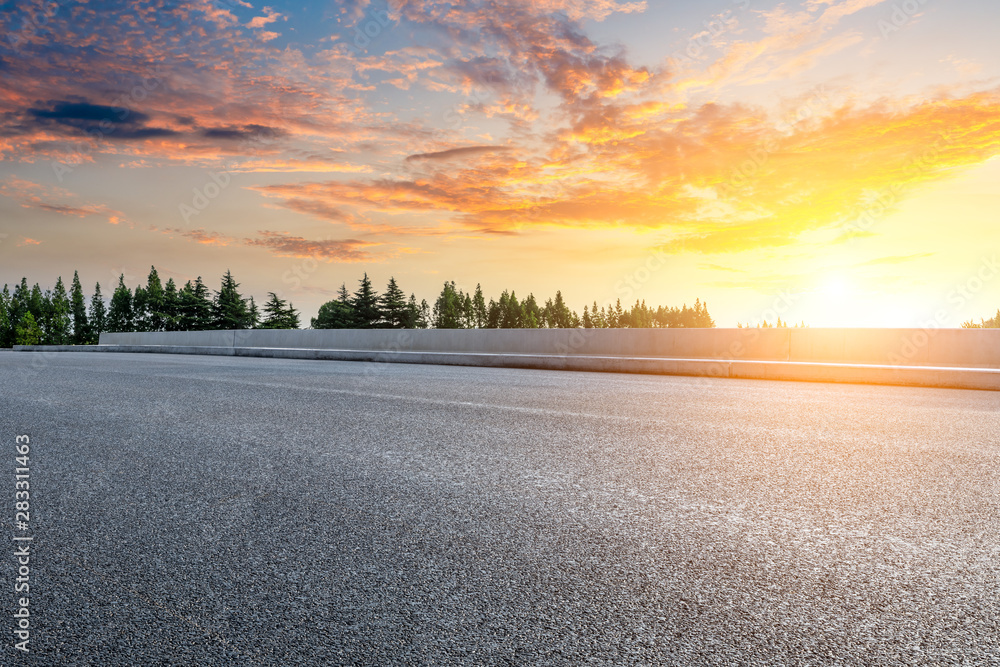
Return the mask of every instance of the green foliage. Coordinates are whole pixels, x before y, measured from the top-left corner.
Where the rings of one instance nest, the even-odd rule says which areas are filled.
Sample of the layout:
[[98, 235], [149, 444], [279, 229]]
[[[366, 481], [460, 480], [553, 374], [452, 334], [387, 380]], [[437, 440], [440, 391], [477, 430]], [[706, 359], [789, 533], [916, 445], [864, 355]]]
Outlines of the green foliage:
[[40, 345], [43, 338], [43, 332], [32, 313], [28, 310], [24, 314], [16, 328], [15, 345]]
[[410, 314], [405, 294], [398, 286], [395, 279], [391, 276], [385, 292], [377, 299], [383, 328], [398, 329], [408, 328], [407, 325], [410, 318]]
[[264, 307], [264, 318], [261, 324], [260, 328], [267, 329], [299, 329], [299, 315], [292, 305], [285, 300], [279, 298], [274, 292], [270, 292], [268, 301]]
[[359, 288], [354, 294], [350, 302], [352, 307], [354, 318], [353, 324], [354, 328], [363, 329], [379, 328], [382, 321], [382, 314], [379, 308], [379, 296], [372, 287], [371, 281], [365, 273], [359, 284]]
[[332, 300], [320, 306], [317, 317], [311, 319], [311, 327], [314, 329], [348, 329], [353, 326], [354, 318], [353, 311], [349, 304], [345, 304], [337, 300]]
[[[255, 328], [284, 329], [300, 328], [300, 314], [290, 303], [271, 291], [260, 313], [253, 296], [243, 297], [231, 272], [226, 270], [214, 299], [200, 276], [179, 288], [171, 277], [164, 286], [153, 266], [144, 285], [129, 289], [122, 274], [109, 302], [105, 302], [98, 282], [88, 304], [76, 271], [69, 294], [60, 277], [52, 290], [43, 291], [37, 283], [29, 289], [26, 277], [11, 290], [6, 285], [0, 293], [0, 346], [10, 346], [18, 340], [34, 340], [36, 332], [40, 344], [97, 344], [101, 332], [158, 331], [188, 331]], [[360, 328], [417, 329], [432, 326], [445, 329], [476, 328], [564, 328], [715, 327], [706, 305], [697, 299], [691, 308], [648, 307], [644, 300], [627, 309], [618, 301], [612, 306], [599, 306], [596, 301], [584, 308], [582, 318], [568, 306], [560, 290], [541, 307], [533, 294], [520, 301], [513, 291], [504, 290], [498, 299], [487, 302], [480, 284], [467, 294], [452, 281], [446, 282], [432, 307], [411, 293], [408, 298], [394, 277], [390, 277], [384, 293], [379, 296], [366, 272], [353, 295], [342, 283], [335, 299], [323, 304], [310, 323], [314, 329]], [[962, 326], [1000, 326], [1000, 310], [994, 319], [977, 324], [970, 322]], [[776, 326], [789, 326], [779, 320]]]
[[144, 291], [145, 303], [145, 311], [143, 315], [142, 331], [161, 331], [165, 329], [165, 325], [168, 315], [165, 311], [164, 307], [165, 293], [155, 267], [151, 267], [151, 271], [148, 275], [146, 287]]
[[146, 290], [142, 285], [137, 285], [132, 296], [132, 330], [141, 332], [150, 331], [149, 324], [148, 302]]
[[199, 275], [193, 285], [189, 280], [178, 293], [178, 330], [189, 331], [210, 330], [213, 326], [213, 305], [209, 295], [209, 290]]
[[316, 329], [348, 329], [353, 327], [355, 318], [350, 295], [343, 283], [338, 292], [338, 299], [327, 302], [320, 306], [317, 317], [311, 319], [311, 328]]
[[162, 319], [161, 324], [162, 330], [169, 331], [179, 331], [180, 311], [179, 293], [174, 279], [171, 276], [164, 287], [161, 314]]
[[107, 330], [107, 309], [102, 296], [99, 282], [95, 284], [95, 290], [91, 299], [89, 315], [90, 333], [89, 342], [95, 344], [99, 342], [99, 334]]
[[70, 300], [72, 315], [72, 326], [73, 330], [72, 341], [75, 344], [86, 344], [91, 339], [90, 327], [87, 314], [86, 303], [82, 288], [77, 271], [74, 271]]
[[434, 327], [440, 329], [457, 329], [466, 328], [467, 313], [466, 308], [466, 295], [455, 287], [455, 282], [446, 282], [434, 306]]
[[485, 328], [487, 321], [487, 307], [483, 293], [480, 284], [477, 283], [474, 297], [472, 299], [472, 326], [475, 328]]
[[589, 317], [592, 328], [712, 328], [716, 325], [708, 312], [707, 305], [696, 299], [694, 307], [689, 307], [685, 304], [681, 308], [660, 306], [655, 309], [646, 305], [645, 301], [637, 301], [633, 307], [627, 310], [623, 308], [619, 299], [613, 308], [598, 308], [596, 301], [585, 315]]
[[45, 344], [58, 345], [65, 345], [71, 343], [72, 333], [72, 306], [64, 284], [60, 276], [51, 295], [47, 295], [46, 314], [43, 340]]
[[28, 310], [28, 302], [30, 291], [27, 286], [26, 278], [22, 278], [21, 282], [15, 286], [9, 302], [9, 310], [7, 314], [7, 319], [9, 323], [9, 328], [3, 343], [4, 347], [9, 347], [15, 343], [17, 326], [20, 322], [22, 317]]
[[417, 304], [415, 295], [411, 293], [407, 305], [407, 314], [405, 328], [410, 329], [426, 329], [429, 325], [429, 307], [426, 300], [422, 300], [420, 304]]
[[112, 295], [107, 317], [107, 332], [126, 332], [134, 330], [132, 303], [132, 293], [124, 282], [124, 275], [120, 274], [118, 283]]
[[16, 331], [16, 323], [10, 319], [12, 308], [12, 298], [8, 286], [5, 284], [0, 295], [0, 347], [10, 347], [13, 343]]
[[979, 323], [976, 323], [972, 320], [962, 323], [962, 328], [1000, 328], [1000, 310], [999, 308], [995, 316], [989, 320], [981, 319]]
[[221, 330], [242, 329], [252, 328], [254, 315], [251, 311], [246, 299], [241, 296], [238, 290], [239, 285], [232, 276], [231, 272], [227, 270], [222, 279], [220, 289], [216, 294], [212, 312], [213, 316], [212, 328]]

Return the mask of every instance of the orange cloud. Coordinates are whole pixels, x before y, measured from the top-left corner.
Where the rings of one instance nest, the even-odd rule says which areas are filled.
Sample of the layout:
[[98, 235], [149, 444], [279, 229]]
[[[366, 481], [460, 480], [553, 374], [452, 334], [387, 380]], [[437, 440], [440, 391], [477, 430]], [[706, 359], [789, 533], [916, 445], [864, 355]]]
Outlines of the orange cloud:
[[375, 256], [364, 249], [381, 244], [352, 239], [340, 240], [309, 240], [282, 232], [262, 230], [259, 237], [243, 239], [245, 244], [252, 247], [264, 247], [279, 256], [304, 258], [309, 257], [342, 262], [359, 262], [375, 260]]
[[445, 213], [453, 221], [483, 232], [509, 232], [540, 225], [579, 227], [617, 225], [664, 229], [670, 239], [666, 247], [672, 251], [727, 252], [793, 243], [805, 231], [840, 226], [847, 232], [851, 220], [882, 192], [892, 193], [897, 204], [914, 184], [945, 178], [1000, 154], [1000, 90], [894, 109], [844, 107], [792, 123], [775, 123], [763, 112], [738, 106], [707, 105], [660, 124], [629, 120], [619, 109], [607, 109], [607, 116], [590, 118], [552, 152], [556, 160], [471, 150], [460, 164], [418, 159], [424, 170], [411, 177], [269, 185], [253, 188], [267, 196], [282, 198], [284, 207], [336, 221], [365, 213]]
[[227, 246], [231, 244], [234, 239], [215, 232], [211, 232], [201, 229], [186, 230], [177, 228], [166, 228], [162, 230], [153, 227], [153, 231], [161, 231], [166, 234], [174, 234], [182, 236], [199, 244], [221, 246]]
[[263, 248], [280, 257], [314, 258], [329, 261], [347, 262], [378, 261], [378, 257], [365, 249], [383, 245], [377, 242], [354, 239], [331, 240], [333, 239], [310, 240], [281, 231], [261, 230], [256, 237], [250, 237], [239, 239], [217, 232], [200, 229], [187, 230], [176, 228], [159, 229], [153, 226], [151, 229], [172, 236], [180, 236], [196, 243], [215, 246], [243, 245], [248, 247]]
[[0, 195], [13, 199], [24, 208], [35, 209], [72, 217], [83, 218], [94, 216], [105, 217], [110, 224], [118, 224], [126, 219], [124, 214], [103, 204], [75, 203], [64, 201], [68, 199], [79, 199], [73, 193], [58, 187], [41, 185], [15, 176], [11, 176], [0, 182]]

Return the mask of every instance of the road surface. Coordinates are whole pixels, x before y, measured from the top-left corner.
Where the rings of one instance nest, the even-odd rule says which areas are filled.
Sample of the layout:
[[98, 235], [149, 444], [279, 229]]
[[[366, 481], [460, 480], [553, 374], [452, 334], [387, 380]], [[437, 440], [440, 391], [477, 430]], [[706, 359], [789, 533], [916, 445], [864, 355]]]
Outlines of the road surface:
[[[1000, 664], [1000, 394], [989, 392], [406, 365], [161, 355], [2, 352], [0, 356], [0, 451], [6, 461], [4, 526], [9, 535], [31, 535], [30, 654], [15, 650], [14, 541], [6, 549], [3, 664], [375, 664], [956, 665]], [[30, 434], [30, 527], [19, 532], [13, 514], [15, 436]]]

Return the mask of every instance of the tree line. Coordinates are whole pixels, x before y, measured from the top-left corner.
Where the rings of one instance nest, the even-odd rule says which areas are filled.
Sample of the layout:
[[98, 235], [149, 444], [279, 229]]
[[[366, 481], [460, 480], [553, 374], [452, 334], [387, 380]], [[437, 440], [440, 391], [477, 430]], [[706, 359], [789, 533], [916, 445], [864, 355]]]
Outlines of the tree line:
[[[101, 332], [141, 332], [252, 329], [299, 329], [301, 317], [292, 304], [269, 291], [265, 304], [259, 308], [253, 296], [244, 297], [229, 270], [222, 276], [218, 290], [211, 291], [200, 277], [179, 287], [172, 277], [164, 283], [153, 266], [144, 284], [129, 288], [122, 274], [107, 301], [98, 282], [88, 300], [76, 271], [69, 290], [60, 276], [52, 289], [42, 290], [37, 282], [30, 288], [25, 277], [11, 290], [7, 284], [0, 293], [0, 347], [37, 344], [56, 345], [97, 343]], [[582, 316], [568, 307], [560, 291], [542, 303], [532, 294], [520, 300], [513, 291], [504, 291], [498, 299], [486, 300], [479, 284], [472, 294], [459, 289], [454, 282], [446, 282], [432, 307], [425, 299], [418, 302], [414, 293], [407, 297], [394, 278], [390, 279], [383, 293], [378, 293], [365, 272], [353, 294], [342, 284], [335, 299], [323, 304], [310, 323], [313, 329], [524, 328], [643, 328], [715, 327], [706, 305], [697, 299], [693, 307], [651, 307], [640, 301], [625, 309], [619, 300], [614, 306], [585, 305]]]
[[42, 290], [36, 282], [30, 289], [25, 278], [11, 290], [7, 284], [0, 293], [0, 346], [43, 344], [52, 345], [77, 344], [96, 344], [101, 332], [197, 331], [202, 330], [262, 328], [299, 328], [299, 314], [291, 304], [271, 292], [262, 309], [257, 306], [253, 297], [245, 298], [239, 292], [239, 285], [228, 270], [224, 275], [219, 289], [213, 293], [199, 277], [179, 288], [172, 277], [163, 284], [154, 266], [145, 283], [130, 290], [121, 274], [109, 300], [105, 303], [100, 282], [96, 283], [88, 304], [77, 271], [68, 291], [60, 276], [53, 289]]
[[981, 318], [979, 323], [975, 323], [972, 319], [961, 324], [962, 328], [1000, 328], [1000, 309], [998, 309], [996, 315], [990, 319], [986, 320]]
[[648, 307], [643, 300], [626, 310], [618, 300], [614, 307], [585, 306], [582, 316], [568, 307], [560, 291], [541, 305], [532, 293], [522, 300], [512, 291], [505, 290], [497, 300], [491, 298], [487, 303], [480, 284], [471, 294], [459, 289], [453, 281], [445, 283], [432, 308], [425, 299], [418, 303], [412, 293], [408, 299], [392, 277], [383, 294], [378, 295], [366, 273], [361, 279], [357, 290], [351, 294], [344, 283], [340, 288], [337, 298], [322, 305], [317, 316], [310, 321], [313, 329], [361, 328], [421, 328], [456, 329], [469, 328], [642, 328], [715, 327], [705, 304], [697, 299], [693, 307]]

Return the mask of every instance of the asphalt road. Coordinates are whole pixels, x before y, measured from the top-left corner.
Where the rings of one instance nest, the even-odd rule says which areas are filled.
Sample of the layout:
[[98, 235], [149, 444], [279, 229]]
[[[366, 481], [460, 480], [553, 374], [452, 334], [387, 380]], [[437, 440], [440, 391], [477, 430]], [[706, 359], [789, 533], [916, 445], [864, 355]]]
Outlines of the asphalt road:
[[[0, 362], [0, 447], [5, 532], [31, 535], [30, 654], [13, 649], [15, 547], [5, 539], [3, 664], [73, 665], [358, 664], [1000, 665], [1000, 394], [989, 392], [427, 366], [159, 355], [1, 353]], [[30, 528], [13, 526], [14, 448], [17, 434], [30, 434]]]

